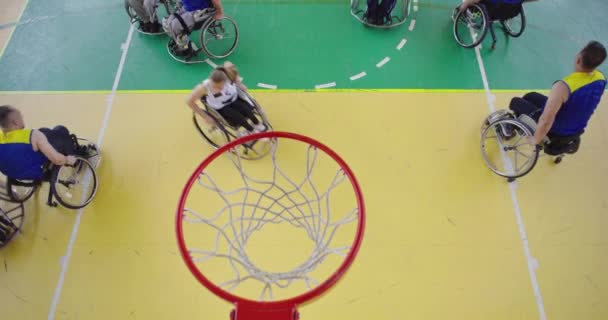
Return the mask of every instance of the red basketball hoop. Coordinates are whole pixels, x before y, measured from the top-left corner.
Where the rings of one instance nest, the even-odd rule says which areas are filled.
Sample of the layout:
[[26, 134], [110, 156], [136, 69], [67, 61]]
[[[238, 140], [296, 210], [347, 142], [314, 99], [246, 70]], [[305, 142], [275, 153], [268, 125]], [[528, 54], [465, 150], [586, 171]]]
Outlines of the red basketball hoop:
[[[199, 165], [186, 183], [177, 208], [176, 229], [178, 244], [181, 255], [194, 277], [211, 292], [236, 306], [230, 315], [232, 320], [298, 320], [297, 307], [321, 295], [337, 283], [352, 264], [361, 245], [365, 224], [364, 200], [356, 178], [344, 160], [326, 145], [308, 137], [291, 133], [274, 131], [255, 134], [235, 140], [216, 150]], [[299, 231], [282, 234], [301, 234], [312, 241], [312, 248], [307, 260], [284, 272], [271, 272], [256, 263], [261, 260], [252, 257], [257, 248], [252, 248], [252, 236], [262, 230], [280, 227]], [[254, 162], [242, 160], [235, 150], [257, 143], [270, 143], [272, 158]], [[327, 264], [343, 257], [338, 267], [328, 269]], [[257, 251], [267, 255], [271, 248], [260, 246]], [[299, 154], [306, 158], [304, 167], [296, 159]], [[233, 163], [232, 171], [227, 169], [227, 157]], [[193, 249], [203, 244], [209, 245], [211, 249]], [[285, 174], [290, 166], [296, 173], [290, 176]], [[349, 244], [340, 247], [333, 242], [344, 242]], [[226, 185], [240, 184], [228, 191]], [[333, 177], [323, 172], [334, 169]], [[257, 300], [251, 297], [251, 291], [259, 295]], [[275, 300], [276, 293], [287, 297]], [[303, 173], [301, 181], [292, 177]], [[326, 279], [320, 282], [313, 279], [319, 277]], [[327, 189], [322, 189], [318, 184], [327, 185]], [[292, 291], [307, 291], [295, 295]], [[286, 238], [278, 237], [277, 244]], [[198, 265], [205, 265], [205, 273]], [[219, 210], [213, 210], [214, 205], [220, 206]], [[201, 232], [202, 227], [212, 232]], [[284, 165], [279, 161], [288, 158]], [[213, 175], [214, 170], [222, 173]], [[292, 259], [285, 258], [290, 264]]]

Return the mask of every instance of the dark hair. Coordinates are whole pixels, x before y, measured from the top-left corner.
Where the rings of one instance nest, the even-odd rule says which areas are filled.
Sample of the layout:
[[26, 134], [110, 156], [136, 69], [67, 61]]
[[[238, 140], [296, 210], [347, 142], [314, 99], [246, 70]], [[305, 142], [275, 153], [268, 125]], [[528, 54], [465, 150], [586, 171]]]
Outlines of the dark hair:
[[582, 49], [580, 53], [583, 67], [587, 69], [592, 70], [596, 68], [603, 63], [606, 58], [607, 54], [606, 48], [600, 43], [596, 41], [591, 41]]
[[6, 105], [2, 105], [4, 106], [0, 106], [0, 128], [4, 128], [8, 127], [10, 114], [16, 110], [10, 106]]

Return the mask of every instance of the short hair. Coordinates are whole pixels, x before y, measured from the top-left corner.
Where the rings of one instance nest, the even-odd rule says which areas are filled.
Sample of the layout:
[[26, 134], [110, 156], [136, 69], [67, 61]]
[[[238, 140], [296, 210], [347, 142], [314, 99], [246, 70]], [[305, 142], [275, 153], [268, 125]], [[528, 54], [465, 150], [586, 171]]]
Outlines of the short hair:
[[6, 128], [9, 126], [10, 116], [15, 110], [14, 108], [8, 105], [2, 105], [4, 106], [0, 106], [0, 127], [2, 128]]
[[228, 79], [227, 75], [225, 71], [220, 69], [216, 69], [211, 73], [210, 77], [211, 81], [215, 83], [218, 83], [226, 81]]
[[605, 47], [600, 43], [596, 41], [591, 41], [582, 49], [580, 53], [583, 67], [590, 70], [596, 69], [600, 65], [603, 63], [607, 56], [607, 52]]

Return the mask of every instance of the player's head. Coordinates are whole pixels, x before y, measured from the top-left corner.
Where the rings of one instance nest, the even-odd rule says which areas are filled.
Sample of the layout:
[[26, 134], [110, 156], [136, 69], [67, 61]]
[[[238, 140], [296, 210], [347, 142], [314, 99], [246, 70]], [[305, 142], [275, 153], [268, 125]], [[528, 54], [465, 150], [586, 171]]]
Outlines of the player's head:
[[0, 106], [0, 127], [3, 131], [7, 131], [19, 129], [24, 129], [24, 122], [23, 117], [20, 111], [13, 107], [8, 105], [3, 105], [5, 106]]
[[224, 86], [224, 85], [228, 78], [224, 70], [219, 69], [215, 69], [211, 74], [209, 78], [211, 82], [211, 84], [214, 90], [221, 90]]
[[607, 52], [605, 47], [600, 43], [596, 41], [591, 41], [577, 54], [576, 59], [576, 63], [577, 69], [590, 72], [594, 70], [603, 63], [607, 56]]

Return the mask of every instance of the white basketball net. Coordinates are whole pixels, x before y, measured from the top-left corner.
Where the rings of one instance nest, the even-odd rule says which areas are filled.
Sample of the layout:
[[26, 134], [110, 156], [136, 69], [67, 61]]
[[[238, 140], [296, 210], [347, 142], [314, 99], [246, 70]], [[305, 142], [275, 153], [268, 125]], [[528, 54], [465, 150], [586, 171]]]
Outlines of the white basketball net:
[[[272, 178], [268, 180], [257, 180], [244, 172], [240, 157], [230, 152], [226, 153], [240, 174], [243, 186], [233, 190], [223, 190], [209, 173], [203, 171], [198, 178], [198, 185], [216, 193], [226, 205], [209, 218], [189, 208], [184, 208], [184, 222], [205, 224], [215, 230], [215, 241], [213, 250], [189, 249], [193, 262], [198, 263], [215, 258], [228, 260], [232, 270], [232, 278], [217, 285], [228, 291], [232, 291], [244, 282], [253, 280], [261, 283], [260, 301], [273, 301], [273, 289], [285, 288], [297, 281], [303, 281], [309, 290], [320, 283], [308, 275], [330, 255], [346, 256], [350, 249], [350, 245], [346, 246], [332, 247], [331, 242], [340, 227], [358, 221], [359, 215], [358, 207], [340, 214], [331, 211], [330, 200], [333, 190], [348, 179], [342, 169], [338, 169], [326, 190], [322, 191], [316, 189], [311, 177], [317, 163], [318, 149], [309, 144], [306, 154], [305, 178], [297, 182], [290, 179], [279, 166], [277, 162], [277, 144], [272, 142], [271, 153], [273, 167]], [[309, 239], [314, 242], [314, 250], [307, 260], [288, 272], [274, 273], [260, 269], [251, 262], [245, 250], [248, 241], [253, 233], [260, 230], [268, 223], [288, 223], [294, 227], [304, 229]], [[227, 198], [242, 193], [242, 200], [236, 202]], [[313, 192], [302, 192], [305, 187]], [[273, 205], [261, 205], [269, 202]], [[277, 193], [281, 196], [270, 196]]]

